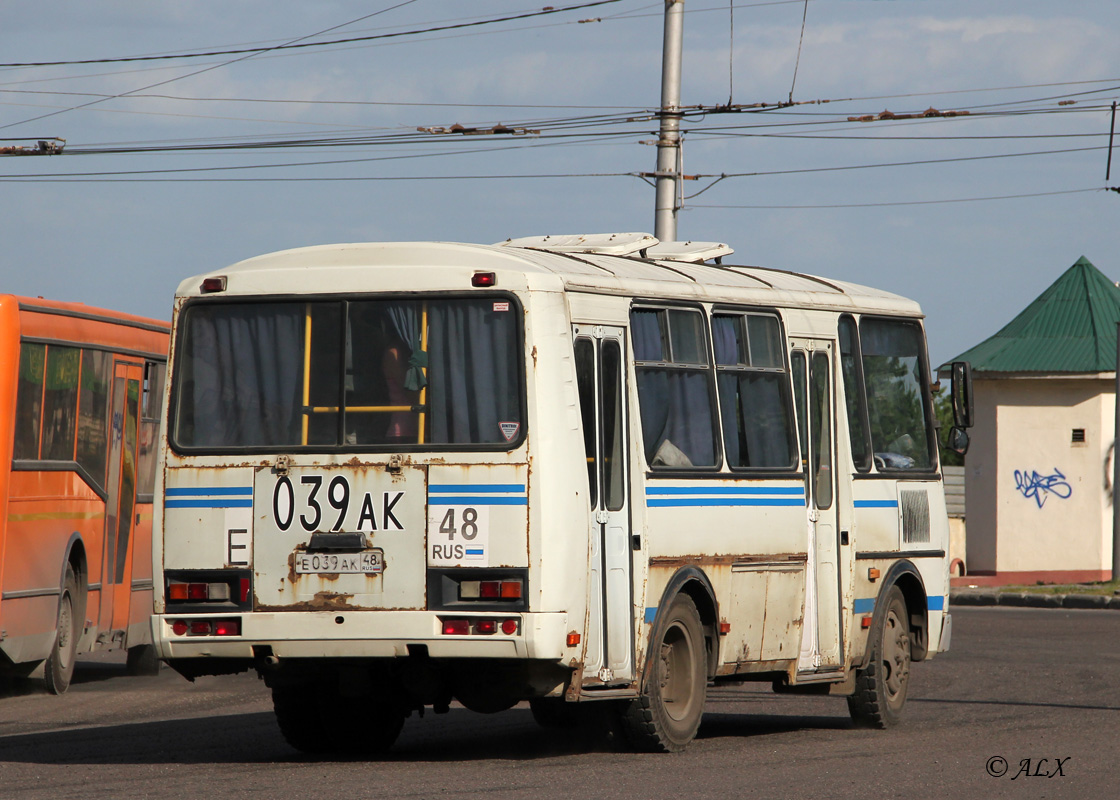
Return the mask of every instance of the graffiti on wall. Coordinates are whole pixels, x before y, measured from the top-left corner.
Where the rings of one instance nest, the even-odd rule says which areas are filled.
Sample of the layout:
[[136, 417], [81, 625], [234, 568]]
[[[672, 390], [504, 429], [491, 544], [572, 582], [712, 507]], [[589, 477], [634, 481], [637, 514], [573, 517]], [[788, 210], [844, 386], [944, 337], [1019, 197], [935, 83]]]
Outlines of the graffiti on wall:
[[1073, 490], [1063, 474], [1055, 467], [1053, 473], [1048, 475], [1041, 475], [1036, 471], [1014, 471], [1014, 476], [1016, 489], [1026, 498], [1034, 500], [1041, 509], [1049, 497], [1055, 496], [1062, 500], [1070, 497]]

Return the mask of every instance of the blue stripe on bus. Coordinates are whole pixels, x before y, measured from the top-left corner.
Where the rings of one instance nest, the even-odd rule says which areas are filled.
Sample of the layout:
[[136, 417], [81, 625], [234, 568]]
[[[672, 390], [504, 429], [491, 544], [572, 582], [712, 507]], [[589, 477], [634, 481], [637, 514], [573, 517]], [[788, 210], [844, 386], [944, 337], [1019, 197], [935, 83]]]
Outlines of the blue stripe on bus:
[[493, 506], [498, 505], [523, 506], [528, 504], [528, 497], [502, 497], [470, 496], [445, 496], [433, 497], [429, 496], [429, 505], [488, 505]]
[[164, 508], [252, 508], [254, 501], [250, 498], [232, 498], [226, 499], [214, 498], [209, 499], [167, 500], [164, 504]]
[[803, 498], [723, 498], [688, 498], [654, 499], [647, 497], [646, 502], [647, 507], [685, 507], [708, 506], [712, 507], [721, 506], [771, 506], [804, 507], [805, 503]]
[[645, 607], [644, 622], [647, 623], [652, 623], [654, 620], [656, 615], [657, 609], [656, 607]]
[[855, 500], [853, 504], [855, 508], [898, 508], [898, 500]]
[[440, 494], [462, 492], [485, 493], [523, 493], [527, 490], [525, 484], [432, 484], [428, 486], [429, 494], [435, 493]]
[[[863, 598], [854, 600], [853, 608], [853, 612], [857, 614], [864, 614], [873, 612], [875, 604], [875, 598]], [[946, 600], [945, 596], [931, 596], [927, 598], [927, 610], [940, 611], [944, 610]]]
[[746, 487], [726, 486], [704, 487], [646, 487], [646, 496], [653, 495], [752, 495], [756, 494], [773, 495], [797, 495], [803, 497], [805, 492], [804, 486], [789, 487]]
[[875, 605], [875, 598], [859, 598], [854, 601], [853, 608], [853, 612], [857, 614], [864, 614], [872, 612]]
[[215, 496], [238, 495], [251, 495], [253, 492], [253, 486], [246, 487], [203, 487], [181, 488], [166, 488], [165, 495], [169, 497], [174, 496]]

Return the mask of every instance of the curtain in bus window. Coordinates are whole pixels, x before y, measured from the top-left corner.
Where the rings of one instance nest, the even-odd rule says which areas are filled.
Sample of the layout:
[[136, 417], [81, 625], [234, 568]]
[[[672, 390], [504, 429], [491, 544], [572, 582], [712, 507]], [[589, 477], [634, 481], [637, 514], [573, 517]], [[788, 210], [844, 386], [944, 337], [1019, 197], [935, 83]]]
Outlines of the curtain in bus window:
[[638, 361], [668, 361], [664, 349], [661, 327], [662, 311], [650, 309], [634, 309], [631, 313], [631, 332], [634, 348], [634, 358]]
[[651, 466], [674, 467], [715, 466], [716, 453], [711, 413], [708, 376], [705, 371], [674, 370], [657, 368], [638, 368], [637, 373], [639, 404], [646, 458]]
[[287, 303], [263, 305], [200, 305], [187, 309], [182, 360], [179, 365], [176, 440], [183, 445], [198, 447], [219, 447], [295, 445], [301, 443], [301, 398], [304, 307], [300, 304]]
[[409, 342], [421, 346], [421, 304], [412, 302], [356, 301], [348, 304], [346, 400], [346, 444], [414, 444], [418, 442], [420, 388], [427, 380], [417, 365], [421, 362]]
[[919, 327], [913, 322], [864, 318], [860, 324], [860, 339], [863, 371], [867, 389], [870, 432], [876, 466], [881, 470], [931, 469], [934, 461], [924, 405], [925, 377], [922, 336]]
[[786, 373], [723, 370], [717, 375], [724, 430], [725, 456], [730, 467], [777, 468], [789, 468], [795, 465], [793, 424], [790, 413]]
[[392, 303], [388, 305], [387, 313], [397, 335], [408, 350], [403, 386], [405, 391], [418, 391], [426, 386], [427, 382], [424, 370], [428, 366], [426, 353], [422, 348], [422, 329], [423, 311], [420, 303]]
[[517, 337], [516, 306], [507, 301], [473, 300], [429, 303], [428, 386], [427, 400], [432, 443], [461, 444], [498, 444], [515, 439], [520, 431], [520, 391], [518, 354], [521, 350]]
[[80, 349], [51, 345], [47, 354], [45, 386], [43, 406], [43, 425], [41, 451], [41, 459], [71, 461], [76, 457], [74, 451], [76, 430], [80, 359]]
[[39, 459], [39, 441], [46, 349], [44, 345], [23, 343], [20, 349], [20, 360], [17, 393], [13, 455], [14, 459]]

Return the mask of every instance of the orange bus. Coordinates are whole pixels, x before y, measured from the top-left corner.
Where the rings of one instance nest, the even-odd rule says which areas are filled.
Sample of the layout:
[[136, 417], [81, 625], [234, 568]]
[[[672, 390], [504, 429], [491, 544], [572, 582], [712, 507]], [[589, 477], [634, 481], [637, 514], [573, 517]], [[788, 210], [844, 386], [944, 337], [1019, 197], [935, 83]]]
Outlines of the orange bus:
[[77, 655], [88, 651], [127, 648], [131, 671], [142, 671], [155, 665], [148, 620], [152, 612], [151, 529], [159, 411], [169, 342], [168, 323], [86, 306], [0, 294], [0, 674], [43, 678], [49, 692], [60, 694], [69, 686]]

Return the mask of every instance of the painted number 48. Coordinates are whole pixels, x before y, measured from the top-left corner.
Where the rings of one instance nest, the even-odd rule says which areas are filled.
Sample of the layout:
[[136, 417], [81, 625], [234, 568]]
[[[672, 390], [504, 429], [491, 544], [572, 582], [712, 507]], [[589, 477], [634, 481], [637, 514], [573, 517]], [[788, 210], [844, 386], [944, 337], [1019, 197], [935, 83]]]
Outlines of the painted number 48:
[[460, 534], [464, 540], [473, 541], [479, 532], [478, 516], [478, 509], [471, 507], [465, 507], [461, 509], [461, 524], [457, 529], [456, 522], [456, 507], [448, 508], [440, 524], [439, 533], [446, 535], [449, 541], [454, 541], [456, 533]]

